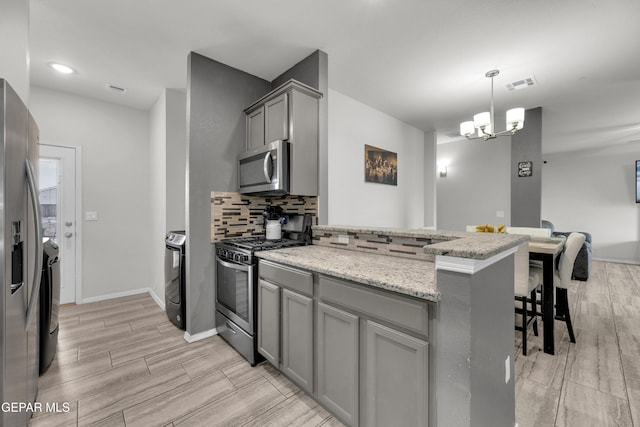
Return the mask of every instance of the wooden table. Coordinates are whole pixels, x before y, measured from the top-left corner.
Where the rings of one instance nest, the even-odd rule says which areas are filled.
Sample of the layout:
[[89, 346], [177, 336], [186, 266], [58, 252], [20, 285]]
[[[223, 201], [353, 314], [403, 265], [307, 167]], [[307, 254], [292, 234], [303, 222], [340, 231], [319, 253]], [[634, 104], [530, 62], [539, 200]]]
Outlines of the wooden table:
[[554, 280], [555, 260], [559, 253], [563, 250], [565, 238], [533, 238], [528, 242], [529, 252], [529, 258], [532, 260], [541, 260], [543, 263], [543, 286], [542, 293], [543, 325], [543, 342], [544, 352], [553, 355], [555, 351], [554, 328]]

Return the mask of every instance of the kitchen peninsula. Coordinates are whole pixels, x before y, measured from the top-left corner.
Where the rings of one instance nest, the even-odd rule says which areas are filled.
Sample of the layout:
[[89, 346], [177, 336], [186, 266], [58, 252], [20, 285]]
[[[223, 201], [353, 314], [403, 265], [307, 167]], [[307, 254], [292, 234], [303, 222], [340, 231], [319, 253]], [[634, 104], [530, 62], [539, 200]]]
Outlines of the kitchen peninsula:
[[258, 303], [258, 345], [260, 353], [292, 380], [348, 425], [384, 425], [463, 426], [486, 425], [511, 427], [515, 424], [513, 362], [513, 255], [518, 245], [528, 239], [524, 236], [423, 230], [413, 230], [340, 226], [314, 226], [312, 246], [260, 252]]

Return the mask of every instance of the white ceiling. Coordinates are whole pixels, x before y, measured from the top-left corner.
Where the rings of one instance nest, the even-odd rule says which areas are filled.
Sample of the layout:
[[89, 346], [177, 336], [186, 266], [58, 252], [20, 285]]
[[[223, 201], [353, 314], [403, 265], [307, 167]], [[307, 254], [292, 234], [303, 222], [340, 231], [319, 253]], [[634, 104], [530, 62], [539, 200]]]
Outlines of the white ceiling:
[[[505, 110], [514, 106], [543, 107], [543, 153], [548, 153], [640, 141], [640, 0], [187, 0], [30, 0], [30, 48], [31, 84], [149, 110], [164, 88], [185, 88], [187, 77], [187, 56], [191, 50], [270, 81], [318, 48], [326, 52], [329, 59], [329, 87], [424, 130], [438, 130], [441, 142], [457, 130], [458, 122], [472, 119], [473, 113], [488, 110], [490, 83], [484, 72], [496, 68], [502, 71], [495, 81], [496, 128], [502, 130]], [[519, 91], [507, 92], [504, 84], [533, 76], [539, 85]], [[51, 60], [74, 66], [78, 74], [61, 76], [46, 66]], [[108, 83], [128, 89], [120, 95], [105, 89]]]

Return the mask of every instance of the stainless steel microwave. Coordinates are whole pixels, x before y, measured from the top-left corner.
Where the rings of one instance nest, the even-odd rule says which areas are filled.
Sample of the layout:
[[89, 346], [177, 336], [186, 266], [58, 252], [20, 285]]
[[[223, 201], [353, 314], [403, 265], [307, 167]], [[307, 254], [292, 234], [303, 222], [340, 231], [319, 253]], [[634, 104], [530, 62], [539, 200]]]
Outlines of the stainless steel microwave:
[[238, 162], [238, 170], [239, 192], [246, 194], [288, 194], [290, 189], [289, 180], [289, 143], [281, 140], [277, 140], [270, 143], [246, 152], [240, 155]]

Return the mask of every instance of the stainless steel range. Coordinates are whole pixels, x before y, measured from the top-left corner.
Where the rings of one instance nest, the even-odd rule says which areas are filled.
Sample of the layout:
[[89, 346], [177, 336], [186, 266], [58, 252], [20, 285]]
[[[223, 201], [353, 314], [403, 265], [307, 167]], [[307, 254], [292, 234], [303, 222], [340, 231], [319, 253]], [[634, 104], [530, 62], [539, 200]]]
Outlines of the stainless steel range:
[[311, 236], [311, 215], [288, 215], [286, 223], [282, 225], [282, 239], [268, 240], [263, 236], [247, 237], [228, 239], [215, 243], [216, 263], [216, 328], [219, 334], [254, 366], [259, 361], [260, 357], [257, 351], [257, 338], [254, 334], [257, 330], [257, 275], [258, 259], [254, 253], [258, 251], [278, 249], [309, 244]]

